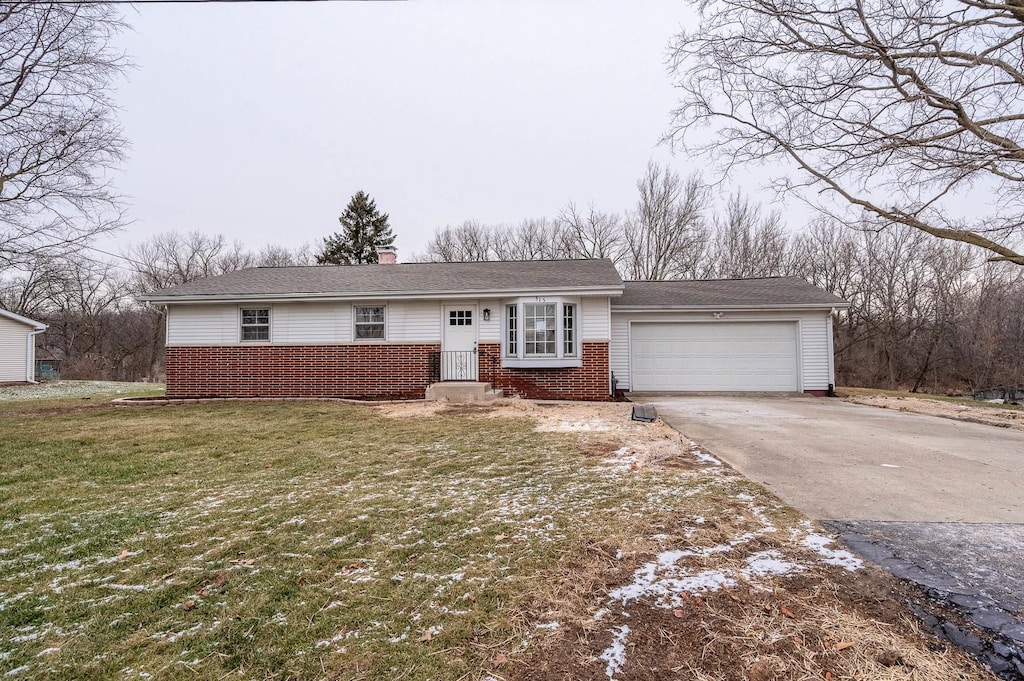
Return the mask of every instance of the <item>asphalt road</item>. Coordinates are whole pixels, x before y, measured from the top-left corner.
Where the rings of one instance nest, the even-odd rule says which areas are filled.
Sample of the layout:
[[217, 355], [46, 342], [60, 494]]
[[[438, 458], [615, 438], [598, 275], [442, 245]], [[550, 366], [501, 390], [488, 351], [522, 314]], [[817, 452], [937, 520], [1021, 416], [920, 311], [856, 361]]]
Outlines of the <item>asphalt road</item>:
[[1024, 432], [983, 425], [846, 403], [835, 399], [800, 397], [742, 397], [645, 394], [631, 397], [636, 402], [655, 405], [661, 418], [748, 477], [764, 485], [783, 500], [836, 532], [853, 550], [922, 587], [933, 598], [960, 611], [987, 635], [979, 639], [968, 630], [921, 613], [933, 630], [974, 653], [1005, 679], [1024, 679]]

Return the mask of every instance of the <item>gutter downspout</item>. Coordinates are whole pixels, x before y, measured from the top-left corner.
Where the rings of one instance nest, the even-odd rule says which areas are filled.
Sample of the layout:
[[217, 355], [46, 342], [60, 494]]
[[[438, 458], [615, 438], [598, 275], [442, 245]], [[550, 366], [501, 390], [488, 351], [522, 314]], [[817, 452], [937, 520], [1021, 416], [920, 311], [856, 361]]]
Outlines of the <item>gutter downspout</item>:
[[48, 327], [43, 328], [32, 332], [27, 336], [27, 343], [26, 382], [37, 385], [38, 381], [34, 380], [35, 339], [35, 337], [45, 332]]

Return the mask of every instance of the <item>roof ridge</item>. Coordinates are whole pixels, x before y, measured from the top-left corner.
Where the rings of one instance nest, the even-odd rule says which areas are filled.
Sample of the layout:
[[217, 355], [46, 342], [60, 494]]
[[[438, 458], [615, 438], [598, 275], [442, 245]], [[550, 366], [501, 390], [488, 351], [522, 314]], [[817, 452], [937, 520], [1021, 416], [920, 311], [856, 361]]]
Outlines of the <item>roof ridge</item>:
[[456, 265], [477, 264], [507, 264], [540, 263], [593, 262], [607, 261], [611, 262], [609, 258], [542, 258], [538, 259], [504, 260], [481, 260], [447, 261], [401, 262], [384, 265], [379, 263], [339, 264], [323, 264], [283, 265], [279, 266], [269, 265], [256, 266], [234, 271], [257, 270], [273, 270], [311, 268], [348, 268], [371, 267], [418, 266]]
[[806, 282], [805, 278], [799, 275], [776, 275], [764, 277], [732, 277], [689, 279], [653, 280], [640, 280], [636, 279], [624, 280], [624, 283], [655, 284], [666, 283], [700, 283], [723, 282], [748, 281], [788, 279], [799, 279]]

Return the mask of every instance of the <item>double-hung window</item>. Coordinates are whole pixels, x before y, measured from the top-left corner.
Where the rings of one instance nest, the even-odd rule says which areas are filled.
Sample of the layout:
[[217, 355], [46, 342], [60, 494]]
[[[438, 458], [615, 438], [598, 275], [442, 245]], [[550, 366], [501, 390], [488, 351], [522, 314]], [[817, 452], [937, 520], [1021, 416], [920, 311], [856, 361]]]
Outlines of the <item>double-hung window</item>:
[[354, 340], [385, 340], [385, 306], [355, 306], [354, 311]]
[[270, 339], [270, 308], [244, 308], [240, 310], [240, 342], [268, 342]]
[[559, 299], [521, 299], [505, 305], [504, 330], [503, 365], [511, 367], [560, 367], [579, 366], [578, 303]]

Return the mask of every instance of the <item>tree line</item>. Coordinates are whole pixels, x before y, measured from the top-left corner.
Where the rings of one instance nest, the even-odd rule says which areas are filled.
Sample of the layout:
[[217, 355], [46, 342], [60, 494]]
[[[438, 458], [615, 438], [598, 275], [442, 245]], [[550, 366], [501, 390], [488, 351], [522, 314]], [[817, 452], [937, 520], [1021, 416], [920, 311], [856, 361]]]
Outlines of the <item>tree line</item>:
[[[718, 207], [698, 176], [683, 177], [670, 169], [652, 163], [637, 184], [637, 203], [629, 210], [616, 214], [569, 204], [554, 218], [528, 219], [513, 225], [488, 225], [473, 221], [436, 229], [419, 261], [528, 260], [550, 258], [610, 257], [625, 278], [635, 280], [798, 276], [851, 302], [851, 309], [835, 316], [837, 383], [939, 392], [1024, 383], [1024, 271], [1002, 263], [990, 263], [967, 244], [931, 239], [921, 231], [896, 224], [880, 230], [869, 225], [849, 226], [821, 216], [799, 231], [791, 231], [780, 214], [736, 193]], [[0, 282], [0, 306], [47, 323], [40, 356], [61, 359], [64, 378], [159, 380], [163, 370], [164, 322], [161, 310], [136, 303], [136, 295], [202, 278], [256, 266], [313, 265], [344, 241], [343, 232], [324, 239], [318, 251], [308, 245], [295, 249], [269, 245], [254, 251], [221, 235], [164, 233], [134, 245], [113, 261], [82, 252], [75, 256], [40, 255]], [[383, 238], [393, 240], [389, 227]]]

